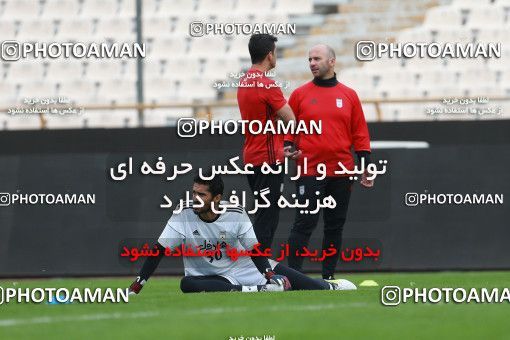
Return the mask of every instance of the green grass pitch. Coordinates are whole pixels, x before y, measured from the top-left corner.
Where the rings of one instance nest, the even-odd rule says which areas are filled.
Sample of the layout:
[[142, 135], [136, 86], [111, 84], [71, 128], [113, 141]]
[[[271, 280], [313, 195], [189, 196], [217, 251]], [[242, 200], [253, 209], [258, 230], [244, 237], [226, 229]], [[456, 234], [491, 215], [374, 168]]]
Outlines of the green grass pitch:
[[[386, 285], [396, 285], [402, 287], [430, 287], [499, 288], [510, 287], [510, 272], [437, 272], [433, 273], [369, 273], [336, 275], [350, 280], [357, 284], [366, 279], [376, 280], [380, 287], [361, 287], [356, 291], [299, 291], [280, 293], [216, 293], [182, 294], [179, 289], [179, 277], [153, 277], [139, 295], [131, 298], [128, 304], [63, 304], [57, 305], [12, 303], [0, 305], [0, 339], [198, 339], [261, 338], [272, 335], [277, 340], [290, 339], [510, 339], [510, 303], [487, 304], [465, 303], [414, 304], [409, 303], [394, 307], [383, 306], [380, 301], [380, 288]], [[108, 288], [127, 287], [133, 278], [84, 278], [78, 279], [0, 280], [0, 287], [13, 287], [16, 280], [16, 287], [101, 287]]]

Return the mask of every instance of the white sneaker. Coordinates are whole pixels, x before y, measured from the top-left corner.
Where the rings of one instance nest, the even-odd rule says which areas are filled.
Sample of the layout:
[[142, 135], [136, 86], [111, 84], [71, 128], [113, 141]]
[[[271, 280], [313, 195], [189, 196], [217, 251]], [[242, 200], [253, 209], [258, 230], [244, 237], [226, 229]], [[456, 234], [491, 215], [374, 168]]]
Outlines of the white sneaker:
[[357, 287], [351, 282], [345, 279], [338, 279], [334, 280], [324, 280], [333, 285], [334, 290], [357, 290]]

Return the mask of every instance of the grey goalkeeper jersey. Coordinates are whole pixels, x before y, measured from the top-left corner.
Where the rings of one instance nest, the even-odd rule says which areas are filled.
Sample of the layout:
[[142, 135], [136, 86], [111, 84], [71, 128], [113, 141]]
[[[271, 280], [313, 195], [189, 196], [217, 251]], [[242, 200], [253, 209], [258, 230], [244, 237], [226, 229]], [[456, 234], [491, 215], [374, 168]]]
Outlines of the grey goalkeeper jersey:
[[192, 202], [188, 202], [180, 213], [174, 213], [168, 221], [158, 241], [164, 247], [168, 247], [172, 250], [184, 244], [184, 248], [207, 250], [215, 251], [219, 246], [221, 250], [212, 256], [183, 256], [184, 267], [186, 276], [217, 275], [234, 277], [249, 276], [263, 277], [258, 271], [250, 257], [241, 255], [235, 262], [227, 253], [227, 245], [238, 250], [251, 250], [257, 241], [252, 224], [247, 214], [242, 207], [227, 208], [226, 212], [219, 214], [217, 220], [210, 222], [204, 221], [192, 210]]

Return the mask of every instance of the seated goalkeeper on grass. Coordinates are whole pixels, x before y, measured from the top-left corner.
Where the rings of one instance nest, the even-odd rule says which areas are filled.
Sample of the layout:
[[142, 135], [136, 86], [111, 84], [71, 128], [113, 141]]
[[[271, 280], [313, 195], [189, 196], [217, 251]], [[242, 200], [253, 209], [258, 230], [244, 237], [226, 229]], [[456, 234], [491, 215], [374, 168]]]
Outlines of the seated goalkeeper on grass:
[[[258, 243], [250, 219], [242, 207], [227, 208], [223, 214], [217, 214], [212, 211], [211, 206], [218, 208], [223, 194], [224, 186], [221, 176], [217, 175], [212, 180], [203, 180], [199, 176], [195, 177], [193, 187], [193, 201], [182, 207], [182, 211], [173, 214], [167, 223], [155, 246], [159, 249], [159, 256], [147, 258], [137, 278], [130, 286], [130, 293], [138, 294], [155, 270], [164, 254], [165, 247], [172, 249], [184, 244], [195, 249], [210, 248], [219, 244], [224, 246], [228, 244], [232, 248], [250, 250]], [[226, 254], [222, 246], [220, 251], [216, 252], [216, 256], [204, 256], [184, 257], [185, 276], [181, 281], [180, 287], [184, 293], [203, 292], [235, 291], [246, 292], [300, 290], [349, 290], [356, 289], [355, 285], [348, 281], [342, 279], [329, 281], [309, 277], [282, 264], [265, 257], [257, 256], [248, 257], [243, 255], [234, 261]], [[199, 204], [203, 200], [203, 206], [199, 208], [193, 208]]]

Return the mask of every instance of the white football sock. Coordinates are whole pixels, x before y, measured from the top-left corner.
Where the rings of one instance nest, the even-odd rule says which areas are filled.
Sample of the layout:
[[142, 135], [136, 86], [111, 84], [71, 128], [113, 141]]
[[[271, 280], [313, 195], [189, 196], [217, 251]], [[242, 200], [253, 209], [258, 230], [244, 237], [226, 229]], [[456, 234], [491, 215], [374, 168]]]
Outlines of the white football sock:
[[257, 292], [259, 291], [259, 287], [256, 285], [254, 286], [242, 286], [242, 288], [241, 292], [246, 292], [244, 293], [253, 292]]

